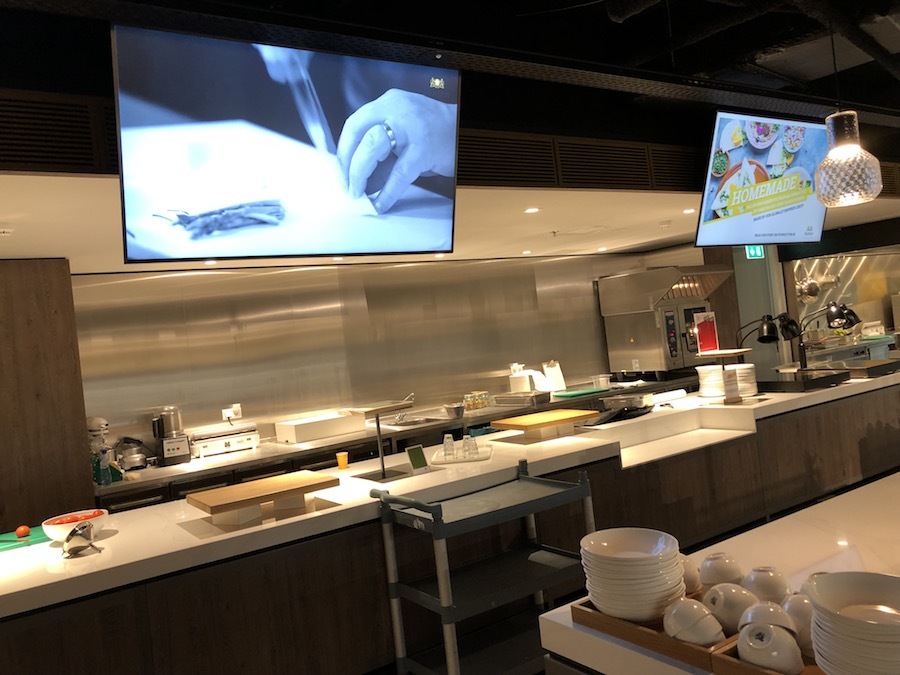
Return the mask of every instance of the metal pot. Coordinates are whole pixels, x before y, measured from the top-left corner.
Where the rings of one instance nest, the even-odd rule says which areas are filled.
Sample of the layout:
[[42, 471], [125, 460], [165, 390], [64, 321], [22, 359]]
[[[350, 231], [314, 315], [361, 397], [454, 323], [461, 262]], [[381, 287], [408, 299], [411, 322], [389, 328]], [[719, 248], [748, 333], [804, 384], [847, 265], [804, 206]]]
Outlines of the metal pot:
[[458, 403], [446, 404], [443, 407], [445, 413], [449, 419], [459, 419], [463, 417], [465, 410], [465, 404], [459, 401]]

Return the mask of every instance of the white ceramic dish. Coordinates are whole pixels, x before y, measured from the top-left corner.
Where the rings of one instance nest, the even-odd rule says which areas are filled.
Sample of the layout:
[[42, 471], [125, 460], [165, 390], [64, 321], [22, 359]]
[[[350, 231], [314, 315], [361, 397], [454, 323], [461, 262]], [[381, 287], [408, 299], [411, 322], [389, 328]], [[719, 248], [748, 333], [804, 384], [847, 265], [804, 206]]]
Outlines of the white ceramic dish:
[[730, 583], [721, 583], [713, 586], [704, 593], [702, 601], [710, 610], [722, 626], [727, 637], [738, 633], [740, 619], [744, 611], [752, 605], [758, 602], [758, 598], [749, 591], [736, 584]]
[[764, 624], [750, 623], [741, 630], [737, 643], [739, 656], [741, 660], [763, 668], [774, 670], [785, 675], [799, 675], [804, 668], [801, 652], [793, 635], [783, 627]]
[[743, 578], [743, 572], [741, 566], [735, 559], [725, 552], [715, 552], [705, 557], [699, 567], [700, 580], [704, 586], [709, 587], [719, 583], [730, 583], [739, 584]]
[[581, 549], [600, 560], [627, 561], [631, 564], [638, 564], [642, 561], [652, 563], [678, 556], [679, 550], [678, 541], [670, 534], [656, 530], [644, 528], [625, 527], [602, 530], [588, 534], [581, 541]]
[[770, 566], [759, 566], [751, 569], [740, 582], [743, 587], [751, 591], [760, 599], [780, 603], [790, 594], [791, 590], [788, 582], [785, 576], [775, 568]]
[[790, 615], [783, 609], [781, 605], [771, 601], [765, 600], [760, 600], [744, 610], [738, 623], [738, 630], [751, 623], [760, 623], [780, 626], [788, 630], [796, 637], [797, 633], [797, 627]]
[[[900, 625], [897, 621], [897, 614], [900, 610], [900, 577], [872, 572], [832, 572], [812, 574], [803, 585], [803, 592], [808, 596], [816, 611], [824, 613], [831, 624], [858, 630], [863, 636], [875, 634], [900, 637]], [[854, 608], [861, 605], [889, 608], [888, 611], [861, 613], [857, 611], [843, 612], [848, 608]]]

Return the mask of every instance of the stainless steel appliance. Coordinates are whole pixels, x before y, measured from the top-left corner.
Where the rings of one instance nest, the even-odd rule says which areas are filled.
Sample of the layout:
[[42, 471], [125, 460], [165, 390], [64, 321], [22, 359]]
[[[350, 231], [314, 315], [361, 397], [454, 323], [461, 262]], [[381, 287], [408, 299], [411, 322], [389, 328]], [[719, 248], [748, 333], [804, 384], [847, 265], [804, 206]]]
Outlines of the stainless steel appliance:
[[152, 428], [154, 437], [159, 443], [159, 450], [157, 454], [161, 465], [166, 466], [190, 461], [191, 457], [188, 439], [182, 426], [181, 410], [175, 406], [165, 406], [152, 418]]
[[259, 444], [260, 437], [255, 422], [245, 422], [233, 425], [229, 424], [216, 425], [193, 430], [189, 435], [191, 456], [199, 458], [236, 451], [256, 449]]
[[652, 268], [644, 271], [599, 278], [597, 286], [601, 314], [604, 320], [610, 369], [614, 371], [638, 372], [669, 371], [714, 362], [713, 358], [697, 358], [698, 349], [693, 322], [693, 314], [709, 311], [708, 296], [734, 272], [722, 265], [705, 266]]

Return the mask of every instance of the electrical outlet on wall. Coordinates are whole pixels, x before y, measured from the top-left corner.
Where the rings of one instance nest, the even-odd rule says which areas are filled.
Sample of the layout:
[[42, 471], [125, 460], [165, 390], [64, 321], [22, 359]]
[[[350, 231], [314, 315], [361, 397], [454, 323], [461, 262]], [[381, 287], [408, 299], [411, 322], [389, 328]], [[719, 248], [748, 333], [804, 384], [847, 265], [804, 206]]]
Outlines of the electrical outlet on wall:
[[233, 403], [231, 407], [232, 412], [234, 418], [241, 418], [242, 414], [241, 403]]
[[235, 416], [234, 413], [233, 408], [229, 407], [230, 408], [225, 408], [221, 410], [222, 415], [222, 419], [227, 421], [231, 419]]

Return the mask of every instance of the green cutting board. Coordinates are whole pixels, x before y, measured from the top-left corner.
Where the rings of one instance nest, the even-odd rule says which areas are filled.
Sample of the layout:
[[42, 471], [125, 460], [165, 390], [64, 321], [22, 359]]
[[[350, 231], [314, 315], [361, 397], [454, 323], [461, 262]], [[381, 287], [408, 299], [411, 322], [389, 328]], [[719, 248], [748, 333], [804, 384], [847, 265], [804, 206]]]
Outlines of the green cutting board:
[[50, 537], [45, 534], [41, 526], [31, 528], [29, 537], [20, 538], [16, 538], [15, 532], [10, 532], [0, 535], [0, 552], [31, 545], [50, 541]]
[[569, 390], [553, 392], [553, 397], [564, 398], [569, 398], [600, 393], [609, 391], [609, 389], [592, 389]]

